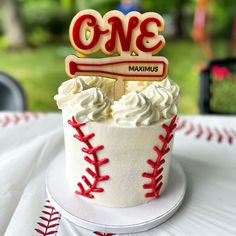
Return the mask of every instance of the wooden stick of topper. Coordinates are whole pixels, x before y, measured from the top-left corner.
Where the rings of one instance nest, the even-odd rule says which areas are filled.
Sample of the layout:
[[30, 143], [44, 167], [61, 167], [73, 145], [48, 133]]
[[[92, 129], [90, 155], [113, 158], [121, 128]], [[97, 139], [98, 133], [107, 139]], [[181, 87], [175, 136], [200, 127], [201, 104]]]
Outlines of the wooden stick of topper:
[[168, 70], [168, 62], [165, 57], [155, 56], [165, 45], [165, 40], [163, 36], [158, 34], [164, 30], [164, 20], [159, 14], [152, 12], [141, 14], [138, 12], [132, 12], [127, 15], [115, 10], [107, 13], [103, 17], [95, 10], [88, 9], [79, 12], [73, 19], [70, 26], [70, 39], [71, 43], [78, 55], [89, 55], [101, 51], [105, 54], [111, 56], [103, 58], [80, 58], [73, 55], [68, 55], [65, 61], [66, 67], [66, 73], [71, 77], [75, 77], [81, 75], [91, 75], [108, 77], [116, 80], [114, 91], [116, 101], [124, 94], [124, 81], [155, 81], [162, 80], [167, 76]]

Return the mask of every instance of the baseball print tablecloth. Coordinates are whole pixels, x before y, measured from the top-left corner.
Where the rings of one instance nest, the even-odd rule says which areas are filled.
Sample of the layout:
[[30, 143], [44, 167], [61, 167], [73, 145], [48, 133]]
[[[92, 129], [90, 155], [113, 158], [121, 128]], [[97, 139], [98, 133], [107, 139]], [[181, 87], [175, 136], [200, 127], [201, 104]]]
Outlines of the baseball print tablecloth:
[[[77, 226], [63, 218], [51, 204], [47, 198], [45, 187], [45, 176], [47, 168], [52, 160], [64, 152], [64, 146], [62, 120], [61, 114], [53, 113], [11, 113], [1, 112], [0, 117], [0, 235], [11, 236], [43, 236], [47, 235], [60, 236], [81, 236], [113, 235], [101, 232], [92, 232]], [[236, 235], [236, 133], [236, 117], [210, 116], [180, 116], [176, 133], [173, 152], [173, 156], [183, 167], [187, 180], [187, 189], [185, 198], [181, 207], [175, 215], [163, 224], [149, 231], [133, 235], [151, 236], [158, 235], [187, 235]]]

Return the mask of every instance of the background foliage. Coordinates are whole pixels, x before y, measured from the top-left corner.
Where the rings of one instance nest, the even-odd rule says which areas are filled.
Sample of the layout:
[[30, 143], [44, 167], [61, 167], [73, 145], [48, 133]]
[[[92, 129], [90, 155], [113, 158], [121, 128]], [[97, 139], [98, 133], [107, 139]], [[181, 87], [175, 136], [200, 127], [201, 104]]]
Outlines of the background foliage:
[[[57, 110], [53, 97], [56, 93], [57, 89], [61, 82], [67, 78], [64, 71], [64, 57], [74, 52], [69, 42], [68, 33], [69, 23], [76, 12], [82, 9], [91, 8], [98, 10], [103, 14], [109, 10], [115, 9], [119, 3], [119, 0], [24, 0], [18, 0], [19, 5], [18, 9], [21, 16], [29, 47], [24, 50], [9, 50], [9, 42], [4, 33], [2, 25], [2, 9], [1, 5], [5, 0], [0, 0], [0, 70], [10, 74], [20, 81], [27, 94], [29, 110], [39, 110], [46, 111]], [[170, 63], [170, 77], [180, 85], [181, 89], [180, 109], [181, 113], [198, 113], [199, 76], [199, 65], [207, 63], [209, 59], [204, 56], [199, 49], [192, 41], [191, 36], [195, 6], [196, 0], [144, 0], [139, 2], [141, 11], [156, 11], [164, 16], [166, 23], [166, 35], [167, 43], [161, 54], [167, 57]], [[228, 43], [232, 30], [233, 17], [235, 13], [235, 0], [227, 0], [223, 1], [211, 0], [210, 6], [208, 10], [210, 14], [211, 20], [207, 28], [212, 38], [212, 46], [217, 57], [226, 57], [228, 54]]]

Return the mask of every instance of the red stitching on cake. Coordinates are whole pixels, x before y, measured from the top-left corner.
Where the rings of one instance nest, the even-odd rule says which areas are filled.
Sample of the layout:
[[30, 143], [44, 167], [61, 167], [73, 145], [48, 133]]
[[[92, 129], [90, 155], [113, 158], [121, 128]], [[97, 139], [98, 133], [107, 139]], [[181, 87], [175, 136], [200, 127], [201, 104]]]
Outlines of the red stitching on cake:
[[220, 144], [221, 143], [223, 139], [223, 135], [222, 134], [218, 128], [215, 128], [215, 130], [217, 134], [218, 137], [217, 140]]
[[41, 222], [37, 222], [37, 224], [41, 227], [39, 228], [35, 228], [35, 231], [39, 234], [45, 236], [55, 234], [57, 233], [57, 230], [56, 230], [59, 224], [60, 218], [61, 217], [60, 213], [56, 211], [54, 207], [51, 205], [49, 200], [47, 200], [45, 205], [44, 206], [45, 210], [42, 211], [43, 215], [39, 217], [41, 220]]
[[190, 128], [184, 133], [187, 135], [191, 134], [195, 129], [194, 124], [192, 123], [190, 123]]
[[162, 175], [163, 169], [162, 165], [166, 162], [163, 158], [170, 150], [168, 146], [173, 137], [173, 131], [175, 130], [176, 126], [176, 120], [177, 116], [174, 116], [171, 121], [169, 125], [163, 124], [162, 127], [164, 130], [166, 134], [166, 136], [161, 135], [160, 134], [159, 139], [162, 143], [161, 149], [160, 149], [156, 146], [153, 147], [153, 150], [157, 153], [157, 157], [155, 162], [150, 159], [147, 160], [146, 163], [151, 166], [152, 170], [153, 169], [152, 173], [145, 173], [147, 172], [142, 173], [142, 177], [150, 179], [150, 183], [146, 184], [143, 185], [143, 189], [149, 189], [152, 191], [145, 194], [145, 198], [153, 197], [157, 198], [159, 195], [159, 193], [163, 184], [162, 180], [163, 176]]
[[196, 134], [196, 138], [200, 138], [203, 134], [204, 132], [202, 127], [200, 123], [198, 126], [198, 133]]
[[227, 138], [228, 143], [231, 144], [233, 143], [233, 136], [231, 136], [231, 135], [227, 129], [225, 128], [224, 127], [223, 131], [225, 134]]
[[178, 131], [184, 128], [185, 128], [186, 124], [186, 120], [183, 120], [183, 122], [182, 120], [180, 124], [179, 121], [177, 125], [176, 131]]
[[96, 231], [96, 232], [93, 233], [100, 236], [111, 236], [116, 234], [108, 233], [104, 233]]
[[94, 196], [91, 192], [102, 192], [105, 190], [102, 188], [98, 188], [97, 186], [99, 182], [105, 181], [109, 179], [108, 175], [101, 176], [99, 170], [100, 166], [104, 165], [104, 164], [108, 163], [109, 159], [105, 158], [98, 160], [97, 152], [105, 148], [104, 147], [103, 145], [95, 146], [95, 147], [88, 141], [96, 135], [93, 133], [86, 135], [85, 135], [81, 129], [81, 127], [86, 125], [86, 123], [80, 123], [75, 120], [74, 116], [73, 115], [72, 120], [68, 120], [68, 122], [77, 132], [78, 133], [74, 135], [75, 138], [86, 145], [87, 146], [82, 148], [82, 152], [83, 152], [92, 156], [92, 160], [89, 156], [85, 155], [84, 159], [86, 162], [94, 167], [94, 170], [90, 169], [91, 168], [86, 168], [86, 172], [94, 179], [92, 184], [89, 180], [84, 174], [82, 177], [82, 179], [87, 186], [87, 190], [80, 181], [77, 185], [79, 187], [80, 191], [76, 190], [75, 192], [77, 195], [81, 195], [88, 198], [94, 198]]

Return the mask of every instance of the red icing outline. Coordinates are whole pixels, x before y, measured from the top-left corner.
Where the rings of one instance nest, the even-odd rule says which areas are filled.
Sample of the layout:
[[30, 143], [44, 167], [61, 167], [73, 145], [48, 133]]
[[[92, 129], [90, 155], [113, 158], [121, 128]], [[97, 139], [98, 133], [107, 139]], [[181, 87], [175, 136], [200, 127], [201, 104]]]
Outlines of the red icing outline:
[[[97, 152], [105, 148], [101, 145], [94, 147], [89, 141], [89, 139], [93, 138], [96, 134], [92, 133], [85, 135], [81, 129], [81, 127], [86, 125], [86, 123], [83, 123], [77, 122], [73, 115], [72, 120], [68, 120], [68, 122], [77, 132], [78, 133], [74, 135], [74, 139], [75, 138], [86, 145], [87, 146], [82, 148], [82, 152], [86, 153], [87, 155], [83, 158], [86, 162], [94, 167], [94, 170], [89, 169], [91, 168], [86, 168], [86, 172], [94, 179], [93, 183], [90, 182], [88, 178], [84, 175], [83, 174], [82, 179], [87, 186], [88, 187], [85, 191], [85, 188], [81, 182], [78, 182], [77, 186], [78, 186], [80, 190], [76, 190], [75, 192], [77, 195], [81, 195], [85, 197], [93, 199], [94, 197], [95, 196], [91, 193], [94, 192], [102, 192], [105, 190], [102, 188], [98, 188], [97, 186], [99, 182], [105, 181], [109, 179], [108, 175], [101, 176], [100, 173], [99, 168], [103, 165], [107, 163], [108, 163], [109, 159], [105, 158], [98, 160]], [[87, 156], [88, 154], [92, 156], [93, 159]]]
[[132, 40], [131, 40], [133, 35], [133, 31], [137, 26], [139, 22], [139, 19], [135, 16], [130, 17], [129, 20], [127, 28], [127, 32], [125, 36], [124, 28], [123, 24], [122, 19], [116, 16], [115, 16], [108, 18], [108, 25], [109, 23], [112, 27], [111, 28], [111, 36], [109, 40], [105, 43], [105, 47], [107, 51], [111, 53], [115, 53], [117, 45], [117, 35], [118, 35], [120, 47], [121, 47], [123, 53], [124, 52], [131, 51], [131, 44]]
[[158, 139], [162, 142], [162, 146], [160, 150], [157, 146], [153, 146], [153, 150], [157, 153], [157, 157], [155, 162], [150, 159], [147, 160], [146, 163], [151, 166], [152, 170], [153, 169], [152, 173], [148, 173], [144, 172], [142, 173], [142, 177], [150, 179], [150, 183], [146, 184], [143, 185], [143, 189], [149, 189], [152, 191], [145, 194], [145, 198], [154, 197], [156, 198], [159, 197], [159, 193], [163, 184], [162, 179], [163, 178], [162, 173], [164, 168], [162, 166], [165, 162], [166, 161], [162, 158], [171, 150], [168, 146], [173, 137], [173, 132], [177, 126], [176, 122], [177, 116], [174, 116], [171, 121], [169, 125], [163, 124], [162, 127], [165, 131], [166, 132], [166, 136], [160, 135]]
[[[97, 17], [89, 12], [83, 13], [85, 14], [75, 17], [72, 21], [70, 28], [71, 35], [70, 36], [71, 41], [76, 50], [87, 50], [96, 48], [102, 39], [100, 35], [109, 33], [109, 39], [105, 43], [105, 47], [106, 51], [110, 53], [114, 53], [118, 51], [117, 48], [119, 44], [122, 52], [132, 51], [131, 49], [132, 39], [136, 41], [136, 46], [140, 51], [145, 52], [151, 52], [155, 54], [160, 51], [165, 44], [164, 38], [160, 38], [155, 45], [150, 48], [146, 47], [143, 42], [147, 37], [152, 39], [155, 35], [156, 29], [154, 31], [149, 31], [148, 23], [155, 23], [157, 27], [157, 33], [161, 32], [163, 27], [163, 23], [161, 19], [157, 16], [150, 16], [143, 19], [141, 14], [131, 16], [129, 15], [124, 17], [123, 13], [121, 17], [116, 15], [110, 15], [106, 21], [104, 19], [108, 15], [105, 15], [102, 19], [101, 15]], [[81, 25], [82, 27], [85, 22], [89, 27], [93, 28], [93, 34], [92, 38], [87, 46], [82, 42], [81, 37]], [[140, 31], [137, 36], [132, 32], [136, 29]], [[105, 30], [100, 30], [100, 25], [104, 25]], [[145, 17], [146, 14], [142, 15]]]
[[[69, 62], [69, 70], [71, 75], [75, 75], [77, 72], [82, 73], [80, 72], [88, 73], [86, 72], [99, 73], [97, 74], [101, 73], [109, 75], [119, 76], [128, 77], [144, 77], [156, 78], [163, 77], [166, 73], [167, 68], [167, 64], [163, 61], [159, 60], [154, 61], [150, 61], [134, 60], [135, 61], [129, 60], [121, 60], [121, 61], [105, 63], [95, 63], [97, 64], [89, 63], [79, 63], [72, 61]], [[126, 74], [114, 72], [111, 72], [103, 70], [82, 70], [77, 67], [82, 66], [89, 66], [98, 67], [111, 65], [122, 64], [129, 64], [132, 63], [136, 63], [134, 64], [141, 63], [150, 64], [152, 65], [156, 63], [163, 64], [163, 73], [159, 75], [147, 74]]]
[[[98, 43], [100, 39], [100, 35], [108, 33], [108, 30], [106, 30], [102, 31], [99, 26], [99, 22], [97, 22], [97, 18], [95, 17], [91, 14], [85, 14], [76, 19], [76, 20], [73, 25], [72, 34], [72, 38], [73, 42], [76, 46], [78, 48], [85, 50], [93, 49]], [[94, 28], [94, 35], [92, 40], [91, 41], [88, 45], [84, 45], [81, 40], [80, 35], [81, 35], [80, 30], [82, 23], [87, 20], [91, 20], [87, 22], [87, 25]]]
[[58, 227], [60, 218], [61, 217], [60, 213], [56, 211], [54, 207], [51, 205], [49, 200], [47, 200], [45, 205], [44, 206], [45, 210], [42, 211], [43, 215], [41, 217], [40, 215], [41, 222], [37, 222], [37, 224], [42, 228], [35, 228], [35, 231], [39, 234], [44, 236], [51, 235], [57, 233], [57, 229], [56, 231], [55, 228]]
[[147, 27], [150, 22], [152, 22], [156, 23], [157, 27], [161, 27], [162, 25], [161, 21], [158, 19], [153, 17], [149, 17], [142, 21], [140, 25], [140, 32], [141, 32], [139, 36], [137, 37], [136, 41], [136, 45], [138, 49], [144, 52], [155, 52], [156, 50], [160, 51], [165, 44], [165, 41], [162, 39], [158, 41], [156, 45], [150, 48], [145, 47], [145, 46], [143, 43], [144, 39], [147, 38], [151, 38], [155, 36], [156, 35], [152, 32], [148, 31]]

